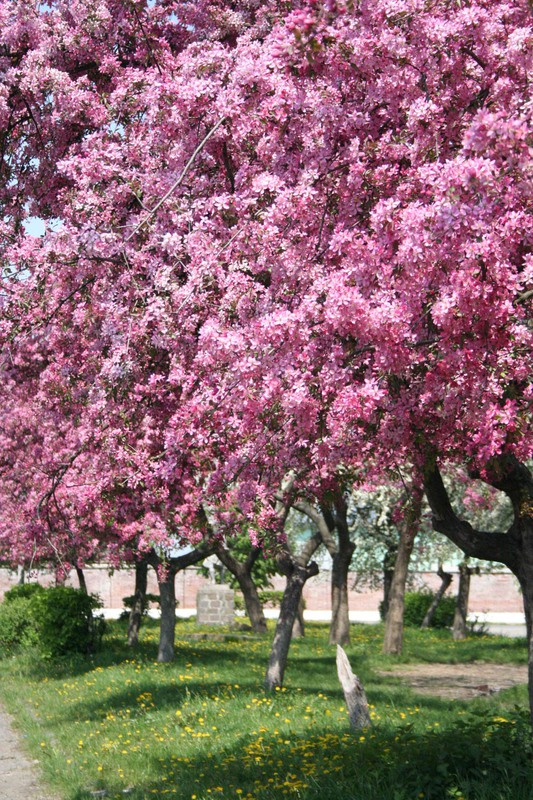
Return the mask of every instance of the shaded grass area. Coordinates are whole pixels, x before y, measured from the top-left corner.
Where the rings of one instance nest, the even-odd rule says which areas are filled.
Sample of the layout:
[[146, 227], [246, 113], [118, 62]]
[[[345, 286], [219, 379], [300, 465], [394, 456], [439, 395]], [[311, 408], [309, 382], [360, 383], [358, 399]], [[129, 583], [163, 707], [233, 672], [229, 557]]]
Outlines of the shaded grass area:
[[[358, 734], [349, 731], [346, 711], [335, 668], [335, 649], [327, 645], [327, 626], [310, 625], [305, 639], [292, 642], [285, 688], [267, 696], [262, 687], [270, 640], [231, 638], [221, 641], [194, 639], [195, 623], [178, 621], [175, 663], [157, 664], [157, 626], [149, 620], [144, 629], [140, 648], [133, 653], [125, 644], [125, 624], [112, 623], [103, 651], [90, 659], [47, 661], [26, 654], [0, 660], [0, 695], [16, 718], [56, 795], [68, 800], [87, 800], [96, 796], [139, 799], [172, 796], [186, 800], [206, 800], [210, 798], [242, 798], [266, 800], [289, 797], [311, 800], [400, 800], [458, 798], [466, 800], [529, 800], [533, 795], [533, 759], [524, 686], [468, 703], [418, 695], [394, 678], [377, 677], [377, 672], [399, 661], [380, 654], [383, 626], [353, 626], [351, 647], [346, 648], [354, 669], [366, 687], [374, 725]], [[526, 663], [525, 641], [478, 635], [454, 644], [448, 631], [406, 631], [403, 662], [471, 662]]]

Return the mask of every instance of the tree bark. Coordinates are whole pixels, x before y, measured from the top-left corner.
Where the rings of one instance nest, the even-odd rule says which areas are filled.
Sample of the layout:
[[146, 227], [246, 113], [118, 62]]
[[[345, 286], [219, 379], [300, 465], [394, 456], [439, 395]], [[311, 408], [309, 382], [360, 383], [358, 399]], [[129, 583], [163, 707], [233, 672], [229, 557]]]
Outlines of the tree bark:
[[304, 616], [305, 602], [302, 594], [298, 603], [298, 607], [294, 621], [292, 631], [291, 638], [303, 638], [305, 635], [305, 623]]
[[264, 635], [267, 631], [267, 624], [262, 605], [257, 588], [250, 574], [244, 573], [241, 578], [237, 577], [238, 582], [243, 595], [247, 615], [249, 619], [254, 633], [258, 635]]
[[368, 704], [364, 689], [358, 677], [354, 675], [347, 656], [342, 647], [337, 645], [337, 660], [336, 658], [338, 676], [343, 690], [349, 714], [350, 725], [353, 730], [358, 730], [362, 728], [370, 727], [371, 722]]
[[[316, 525], [320, 536], [332, 559], [331, 588], [331, 597], [332, 619], [330, 629], [329, 644], [349, 645], [350, 637], [349, 606], [348, 597], [348, 582], [349, 570], [355, 546], [350, 539], [347, 517], [347, 506], [343, 493], [340, 488], [335, 493], [333, 501], [329, 503], [322, 503], [320, 511], [313, 505], [300, 499], [293, 507], [302, 513], [306, 514]], [[336, 530], [338, 539], [333, 536]]]
[[526, 621], [526, 626], [528, 649], [528, 686], [531, 724], [533, 729], [533, 569], [531, 578], [521, 586], [523, 594], [524, 609]]
[[385, 631], [382, 653], [387, 654], [401, 654], [403, 646], [403, 631], [404, 599], [410, 559], [416, 534], [418, 530], [421, 509], [422, 493], [414, 488], [409, 508], [406, 510], [405, 517], [400, 529], [400, 539], [389, 597], [389, 605], [385, 623]]
[[245, 562], [240, 562], [220, 543], [216, 551], [217, 556], [224, 565], [235, 577], [242, 592], [247, 614], [254, 633], [263, 636], [267, 631], [267, 626], [262, 605], [257, 588], [252, 576], [253, 565], [261, 552], [261, 548], [253, 548]]
[[398, 552], [398, 547], [396, 542], [394, 545], [389, 544], [383, 560], [383, 619], [386, 619], [388, 612], [392, 581], [394, 574], [394, 568]]
[[75, 568], [79, 583], [79, 588], [84, 594], [88, 594], [88, 591], [84, 573], [82, 568], [76, 566]]
[[452, 574], [443, 571], [442, 563], [440, 565], [437, 573], [441, 580], [441, 584], [432, 601], [421, 624], [421, 628], [425, 629], [429, 628], [433, 619], [436, 610], [445, 593], [452, 581]]
[[128, 645], [131, 647], [138, 647], [139, 633], [146, 601], [147, 584], [148, 564], [146, 560], [142, 559], [135, 564], [135, 582], [134, 601], [130, 612], [128, 628]]
[[[282, 685], [291, 641], [293, 627], [305, 582], [312, 576], [318, 574], [317, 562], [309, 561], [321, 542], [321, 537], [319, 533], [315, 533], [305, 544], [298, 555], [292, 554], [287, 544], [277, 559], [279, 571], [286, 576], [287, 582], [282, 601], [265, 677], [265, 689], [269, 692]], [[285, 522], [290, 504], [290, 499], [278, 501], [277, 513], [281, 522]]]
[[146, 556], [146, 562], [156, 570], [160, 594], [161, 621], [160, 626], [160, 638], [158, 652], [158, 661], [163, 662], [172, 661], [174, 656], [175, 624], [176, 620], [175, 577], [180, 570], [197, 563], [215, 552], [216, 544], [212, 539], [208, 535], [199, 547], [184, 555], [165, 559], [153, 550]]
[[452, 630], [452, 635], [454, 640], [461, 640], [466, 638], [467, 630], [467, 623], [468, 605], [470, 589], [470, 583], [472, 571], [470, 567], [464, 563], [459, 566], [459, 584], [455, 611]]
[[349, 570], [355, 546], [352, 542], [349, 542], [346, 550], [339, 551], [332, 560], [331, 593], [332, 617], [329, 636], [329, 644], [335, 644], [345, 646], [350, 643], [350, 625], [349, 616], [348, 583]]
[[332, 618], [329, 637], [329, 644], [345, 646], [350, 643], [350, 628], [348, 590], [348, 579], [350, 566], [355, 548], [355, 544], [351, 541], [347, 520], [347, 505], [343, 496], [340, 492], [335, 499], [334, 507], [335, 511], [334, 521], [337, 534], [338, 548], [332, 559], [331, 594]]
[[171, 567], [167, 566], [162, 574], [158, 576], [158, 581], [160, 596], [160, 606], [161, 610], [160, 627], [160, 635], [157, 662], [166, 663], [173, 661], [174, 656], [175, 630], [175, 611], [176, 607], [175, 588], [175, 581], [176, 571]]
[[283, 566], [287, 576], [287, 583], [282, 600], [266, 674], [265, 679], [265, 687], [268, 692], [283, 685], [283, 681], [294, 623], [297, 613], [304, 585], [308, 578], [318, 573], [318, 568], [315, 562], [303, 566], [294, 562]]

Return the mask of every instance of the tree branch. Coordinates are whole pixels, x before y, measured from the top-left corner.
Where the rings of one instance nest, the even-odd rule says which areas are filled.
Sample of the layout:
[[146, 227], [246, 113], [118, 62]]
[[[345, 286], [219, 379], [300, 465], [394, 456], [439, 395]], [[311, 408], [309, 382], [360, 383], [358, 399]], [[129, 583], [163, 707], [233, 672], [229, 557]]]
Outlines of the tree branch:
[[224, 122], [226, 118], [222, 117], [210, 130], [194, 151], [178, 178], [166, 193], [156, 204], [145, 219], [141, 220], [131, 233], [126, 237], [125, 241], [128, 242], [142, 226], [148, 222], [151, 218], [173, 193], [182, 182], [193, 163], [196, 157], [201, 151], [209, 140]]
[[501, 532], [487, 532], [474, 529], [471, 524], [457, 516], [453, 509], [439, 470], [436, 464], [426, 472], [424, 486], [427, 498], [433, 514], [432, 522], [434, 530], [444, 534], [468, 556], [485, 560], [496, 561], [504, 564], [514, 571], [520, 559], [519, 553], [511, 536]]
[[339, 549], [331, 533], [323, 514], [306, 501], [299, 500], [293, 503], [293, 508], [308, 517], [317, 527], [321, 539], [331, 556], [335, 555]]

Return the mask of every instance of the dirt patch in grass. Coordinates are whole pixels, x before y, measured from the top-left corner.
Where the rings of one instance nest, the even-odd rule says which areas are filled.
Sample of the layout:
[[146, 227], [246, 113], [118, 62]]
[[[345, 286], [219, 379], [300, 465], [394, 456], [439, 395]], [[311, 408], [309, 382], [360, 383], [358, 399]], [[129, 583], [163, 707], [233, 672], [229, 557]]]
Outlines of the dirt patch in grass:
[[379, 672], [384, 677], [398, 677], [419, 693], [464, 700], [480, 696], [493, 694], [505, 688], [528, 683], [528, 669], [526, 665], [515, 665], [473, 662], [466, 664], [443, 664], [439, 663], [410, 665], [399, 665], [391, 670]]

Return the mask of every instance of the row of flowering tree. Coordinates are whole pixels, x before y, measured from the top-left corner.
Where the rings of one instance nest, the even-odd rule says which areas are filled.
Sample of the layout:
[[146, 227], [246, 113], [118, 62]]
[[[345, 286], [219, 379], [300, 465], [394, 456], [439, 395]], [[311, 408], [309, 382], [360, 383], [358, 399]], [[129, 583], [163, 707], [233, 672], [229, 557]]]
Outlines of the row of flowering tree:
[[[219, 539], [246, 517], [251, 533], [278, 530], [292, 502], [339, 498], [363, 468], [368, 479], [408, 466], [411, 501], [405, 505], [404, 528], [408, 549], [424, 488], [438, 528], [469, 555], [504, 563], [515, 573], [524, 592], [533, 693], [533, 480], [524, 463], [532, 456], [531, 203], [531, 19], [527, 0], [434, 0], [338, 0], [297, 2], [132, 0], [51, 1], [1, 0], [1, 247], [3, 269], [0, 324], [2, 359], [0, 534], [4, 551], [84, 559], [104, 551], [116, 556], [163, 547], [177, 536], [194, 544], [205, 540], [207, 521]], [[454, 462], [510, 496], [515, 516], [508, 533], [476, 530], [454, 512], [439, 471]], [[298, 590], [307, 569], [290, 561], [282, 546], [281, 559]], [[31, 217], [44, 222], [45, 234], [32, 237]]]

